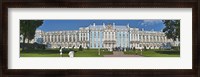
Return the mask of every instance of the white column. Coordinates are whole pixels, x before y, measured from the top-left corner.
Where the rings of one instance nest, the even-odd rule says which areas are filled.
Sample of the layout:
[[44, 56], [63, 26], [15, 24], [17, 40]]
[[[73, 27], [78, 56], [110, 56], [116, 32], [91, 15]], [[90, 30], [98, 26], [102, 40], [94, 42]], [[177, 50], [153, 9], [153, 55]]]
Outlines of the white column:
[[60, 41], [58, 42], [63, 42], [62, 39], [62, 35], [60, 35]]
[[74, 42], [76, 43], [76, 35], [74, 35], [74, 40], [75, 38]]
[[50, 42], [52, 42], [52, 35], [48, 35], [50, 36]]
[[108, 36], [107, 38], [108, 32], [105, 32], [105, 38], [106, 36], [105, 40], [107, 40]]
[[67, 37], [69, 43], [69, 34], [67, 35], [68, 37], [68, 39]]
[[73, 42], [75, 42], [75, 35], [73, 35]]
[[152, 35], [150, 35], [150, 42], [152, 42]]
[[124, 45], [125, 43], [124, 47], [127, 47], [127, 32], [125, 32], [124, 41]]
[[137, 41], [140, 41], [139, 36], [139, 32], [137, 36]]
[[56, 41], [56, 35], [54, 35], [54, 45]]
[[110, 40], [113, 40], [112, 34], [113, 32], [111, 30], [110, 35]]
[[159, 41], [157, 40], [157, 36], [155, 36], [155, 42]]
[[81, 35], [80, 40], [83, 41], [83, 33], [81, 31]]
[[77, 42], [77, 35], [75, 35], [75, 42]]
[[53, 37], [53, 42], [55, 42], [55, 35], [51, 36]]
[[132, 39], [132, 33], [129, 33], [129, 38], [131, 42]]
[[115, 32], [113, 30], [113, 40], [115, 40]]
[[64, 42], [66, 42], [65, 38], [67, 37], [64, 35]]
[[53, 39], [53, 41], [56, 42], [56, 36], [54, 34]]
[[154, 44], [155, 40], [154, 36], [152, 36], [152, 37], [152, 41]]
[[71, 36], [71, 40], [70, 38], [71, 41], [69, 42], [73, 42], [73, 33]]
[[77, 43], [77, 38], [78, 40], [77, 35], [76, 33], [75, 38], [75, 43], [76, 41], [75, 45], [76, 43], [76, 47], [79, 47]]
[[43, 41], [44, 42], [46, 42], [46, 38], [44, 34]]
[[150, 35], [148, 35], [148, 40], [150, 43]]
[[57, 39], [56, 42], [58, 42], [58, 34], [56, 38]]
[[50, 37], [51, 42], [53, 42], [53, 35], [51, 35], [51, 39]]
[[46, 35], [47, 40], [44, 41], [49, 42], [49, 35]]
[[106, 40], [106, 32], [102, 32], [104, 33], [103, 36], [103, 38], [104, 36], [103, 41]]
[[110, 40], [110, 30], [107, 35], [107, 40]]
[[85, 33], [84, 38], [85, 36], [85, 41], [87, 41], [87, 33]]
[[81, 36], [81, 30], [79, 33], [79, 40], [80, 42], [82, 37]]

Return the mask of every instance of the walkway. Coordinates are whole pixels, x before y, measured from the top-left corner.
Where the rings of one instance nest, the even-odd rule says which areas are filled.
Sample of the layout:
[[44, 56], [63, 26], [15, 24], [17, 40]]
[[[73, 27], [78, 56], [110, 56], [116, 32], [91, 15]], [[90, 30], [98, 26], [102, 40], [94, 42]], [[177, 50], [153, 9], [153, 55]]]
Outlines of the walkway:
[[139, 55], [126, 55], [122, 52], [117, 51], [113, 51], [113, 55], [104, 55], [104, 57], [143, 57]]

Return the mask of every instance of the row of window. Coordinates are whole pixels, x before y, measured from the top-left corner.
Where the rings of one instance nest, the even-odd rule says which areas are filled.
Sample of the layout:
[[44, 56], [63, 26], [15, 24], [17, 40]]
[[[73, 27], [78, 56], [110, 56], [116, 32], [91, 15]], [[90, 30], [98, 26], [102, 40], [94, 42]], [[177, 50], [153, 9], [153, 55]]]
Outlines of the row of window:
[[156, 39], [160, 40], [164, 40], [165, 39], [166, 41], [166, 37], [164, 36], [156, 36], [144, 35], [139, 35], [139, 39], [148, 39], [146, 40], [151, 39], [149, 40], [154, 39], [155, 39], [158, 40]]
[[[75, 37], [69, 37], [69, 38], [68, 37], [65, 37], [66, 39], [64, 40], [64, 37], [63, 38], [60, 38], [58, 37], [58, 38], [53, 38], [53, 37], [51, 37], [51, 41], [50, 41], [50, 38], [47, 37], [44, 39], [44, 41], [48, 41], [48, 42], [63, 42], [63, 41], [72, 41], [73, 42], [73, 41], [76, 41]], [[140, 35], [140, 39], [141, 41], [167, 41], [167, 39], [165, 37], [160, 37], [160, 38], [158, 37], [156, 38], [156, 37], [153, 38], [153, 37], [151, 37], [149, 38], [149, 37], [143, 37], [142, 39]], [[82, 37], [82, 38], [77, 39], [77, 41], [87, 41], [88, 40], [88, 37]], [[110, 40], [114, 40], [114, 38], [111, 38], [115, 36], [108, 36], [108, 39], [110, 39]], [[90, 39], [96, 39], [97, 37], [95, 38], [96, 37], [92, 38], [91, 36]], [[121, 37], [117, 39], [120, 39], [121, 38], [122, 40], [124, 37]], [[101, 39], [99, 36], [98, 39]], [[104, 38], [107, 39], [107, 37]], [[135, 40], [132, 38], [132, 40]], [[128, 39], [129, 37], [126, 38]], [[137, 39], [136, 37], [135, 39]], [[78, 38], [78, 37], [77, 37]], [[116, 38], [116, 37], [115, 38]], [[159, 39], [158, 38], [159, 38]]]

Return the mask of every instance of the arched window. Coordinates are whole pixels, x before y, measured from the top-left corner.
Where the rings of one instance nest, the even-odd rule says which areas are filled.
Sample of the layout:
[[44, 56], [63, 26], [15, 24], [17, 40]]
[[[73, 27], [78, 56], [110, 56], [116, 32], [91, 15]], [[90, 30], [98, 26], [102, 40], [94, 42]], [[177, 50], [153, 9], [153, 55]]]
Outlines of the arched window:
[[71, 42], [71, 37], [69, 37], [69, 42]]
[[73, 38], [73, 42], [75, 42], [75, 35]]

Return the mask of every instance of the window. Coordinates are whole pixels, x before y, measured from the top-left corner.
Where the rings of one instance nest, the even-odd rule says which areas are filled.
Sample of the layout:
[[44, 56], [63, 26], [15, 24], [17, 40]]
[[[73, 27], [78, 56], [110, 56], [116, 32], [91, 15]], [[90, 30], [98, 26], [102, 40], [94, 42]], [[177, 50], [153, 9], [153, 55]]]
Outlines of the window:
[[67, 40], [65, 41], [68, 41], [68, 37], [64, 38]]
[[143, 36], [143, 40], [145, 38], [144, 34]]
[[148, 39], [148, 36], [146, 36], [146, 39]]
[[71, 42], [72, 38], [70, 36], [69, 38], [69, 42]]

